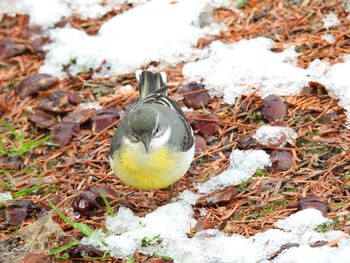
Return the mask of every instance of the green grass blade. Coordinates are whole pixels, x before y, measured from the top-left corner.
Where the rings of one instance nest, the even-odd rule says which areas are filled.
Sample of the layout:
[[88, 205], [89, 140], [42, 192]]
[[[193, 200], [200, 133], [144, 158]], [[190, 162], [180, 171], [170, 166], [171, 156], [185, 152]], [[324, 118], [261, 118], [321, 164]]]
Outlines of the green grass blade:
[[75, 222], [65, 216], [49, 199], [47, 201], [54, 211], [67, 223], [71, 225], [71, 226], [79, 231], [85, 235], [89, 237], [92, 235], [93, 231], [90, 227], [85, 224], [81, 223]]
[[50, 135], [46, 136], [40, 139], [32, 141], [30, 141], [29, 148], [30, 149], [32, 149], [43, 144], [47, 141], [53, 137], [53, 135]]
[[72, 239], [74, 240], [69, 243], [63, 246], [53, 249], [46, 254], [49, 256], [54, 255], [59, 253], [70, 248], [79, 244], [80, 242], [80, 241], [76, 239]]
[[115, 217], [115, 214], [108, 201], [102, 192], [101, 191], [99, 192], [107, 208], [108, 213], [113, 217]]
[[0, 124], [1, 124], [9, 131], [14, 135], [17, 140], [21, 139], [20, 138], [19, 134], [17, 133], [11, 125], [6, 122], [2, 120], [0, 120]]
[[9, 154], [8, 153], [5, 146], [4, 146], [2, 142], [3, 136], [0, 135], [0, 153], [5, 155]]
[[98, 260], [111, 258], [110, 254], [108, 253], [110, 252], [105, 252], [103, 256], [97, 257], [91, 257], [86, 255], [82, 255], [84, 259], [91, 260]]

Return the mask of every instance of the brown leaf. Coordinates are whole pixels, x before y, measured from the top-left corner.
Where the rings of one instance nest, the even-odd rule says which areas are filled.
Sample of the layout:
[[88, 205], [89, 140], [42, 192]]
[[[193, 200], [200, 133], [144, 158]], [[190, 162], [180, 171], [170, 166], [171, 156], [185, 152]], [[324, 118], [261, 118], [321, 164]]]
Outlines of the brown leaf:
[[320, 197], [314, 196], [307, 196], [309, 197], [304, 197], [300, 199], [299, 204], [301, 209], [314, 208], [322, 212], [322, 214], [326, 214], [328, 208], [328, 204], [326, 199]]
[[101, 187], [91, 187], [89, 188], [91, 189], [82, 191], [79, 196], [75, 197], [72, 206], [75, 212], [77, 212], [81, 214], [82, 215], [87, 215], [92, 213], [95, 209], [99, 207], [104, 203], [102, 198], [101, 196], [101, 192], [107, 199], [107, 197], [111, 197], [115, 199], [119, 198], [119, 194], [115, 191], [113, 189]]
[[46, 90], [53, 85], [58, 82], [58, 79], [48, 74], [33, 74], [23, 80], [16, 88], [16, 94], [18, 94], [21, 99], [23, 99], [28, 96], [30, 96], [36, 94], [40, 91], [42, 90]]
[[7, 39], [0, 42], [0, 61], [23, 53], [28, 49], [26, 45], [19, 43], [12, 41], [14, 40]]
[[32, 116], [30, 116], [28, 120], [34, 123], [38, 128], [43, 129], [48, 129], [52, 127], [57, 123], [57, 119], [53, 116], [52, 115], [41, 110], [37, 110]]
[[92, 213], [96, 208], [100, 207], [103, 202], [101, 201], [103, 201], [99, 193], [96, 193], [92, 191], [88, 190], [83, 190], [80, 195], [74, 198], [72, 206], [74, 211], [82, 215], [87, 215]]
[[110, 125], [121, 117], [121, 112], [123, 112], [119, 109], [115, 108], [113, 109], [102, 109], [98, 110], [95, 112], [94, 121], [94, 128], [95, 132], [99, 132], [103, 130], [105, 128]]
[[72, 253], [74, 257], [81, 257], [82, 255], [92, 257], [100, 257], [104, 255], [105, 251], [101, 250], [96, 247], [92, 245], [78, 244], [78, 246], [74, 247]]
[[69, 91], [55, 91], [57, 92], [50, 93], [46, 98], [41, 101], [39, 105], [42, 109], [53, 112], [60, 113], [64, 113], [72, 111], [76, 108], [76, 106], [82, 102], [82, 101], [81, 97], [77, 94], [73, 92]]
[[268, 260], [272, 260], [278, 256], [279, 256], [279, 254], [283, 252], [283, 251], [293, 247], [297, 247], [301, 246], [297, 243], [285, 243], [287, 244], [283, 244], [278, 251], [272, 253], [268, 258]]
[[78, 132], [80, 128], [78, 123], [69, 123], [61, 122], [56, 125], [52, 133], [53, 135], [53, 137], [52, 142], [59, 145], [61, 148], [68, 144], [73, 137]]
[[215, 223], [207, 220], [201, 219], [199, 219], [194, 228], [196, 233], [197, 233], [203, 230], [211, 229], [215, 227]]
[[324, 240], [321, 240], [314, 242], [308, 245], [313, 248], [317, 247], [321, 247], [324, 246], [330, 242]]
[[[194, 130], [198, 130], [198, 133], [204, 136], [204, 137], [208, 137], [213, 135], [218, 132], [218, 131], [220, 127], [217, 122], [203, 121], [194, 121], [192, 124], [192, 126]], [[204, 116], [203, 119], [215, 120], [219, 120], [219, 118], [217, 116], [213, 114], [211, 114]]]
[[6, 223], [10, 225], [18, 225], [23, 221], [24, 221], [30, 212], [45, 212], [45, 209], [38, 206], [31, 200], [11, 200], [5, 202], [5, 207], [4, 218]]
[[[205, 106], [208, 104], [209, 96], [206, 90], [205, 89], [205, 85], [196, 82], [192, 82], [190, 83], [185, 85], [180, 89], [179, 94], [191, 93], [184, 96], [184, 102], [186, 106], [190, 108], [197, 109], [202, 108], [200, 107]], [[204, 90], [200, 92], [194, 92], [199, 90]]]
[[82, 124], [88, 121], [92, 117], [94, 112], [95, 112], [95, 109], [77, 109], [72, 112], [68, 113], [68, 115], [62, 118], [62, 122], [66, 122], [77, 123]]
[[263, 103], [262, 106], [262, 111], [263, 117], [267, 120], [271, 122], [281, 119], [287, 114], [287, 107], [288, 107], [286, 103], [282, 97], [275, 95], [270, 95], [265, 98]]
[[0, 166], [1, 168], [12, 169], [19, 169], [23, 163], [23, 159], [19, 157], [3, 157], [5, 158], [0, 158]]
[[260, 146], [260, 144], [249, 135], [248, 135], [244, 137], [243, 138], [238, 140], [238, 145], [240, 149], [245, 149], [243, 150], [249, 149], [256, 148]]
[[234, 198], [238, 193], [237, 189], [233, 186], [230, 186], [223, 189], [218, 190], [197, 199], [196, 206], [212, 206], [224, 203], [227, 203], [233, 200]]
[[277, 171], [284, 171], [288, 170], [292, 167], [294, 166], [294, 162], [293, 155], [290, 151], [284, 150], [274, 150], [270, 153], [270, 157], [272, 164], [271, 169]]
[[195, 140], [195, 153], [198, 153], [196, 154], [203, 152], [205, 152], [207, 146], [207, 142], [206, 141], [202, 136], [196, 135], [194, 136]]

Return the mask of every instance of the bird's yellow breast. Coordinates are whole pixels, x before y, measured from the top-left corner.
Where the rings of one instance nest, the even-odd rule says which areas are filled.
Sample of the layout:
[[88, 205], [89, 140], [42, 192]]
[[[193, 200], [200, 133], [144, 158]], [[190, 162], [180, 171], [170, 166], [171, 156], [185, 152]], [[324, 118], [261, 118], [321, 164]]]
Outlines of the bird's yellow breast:
[[112, 161], [112, 168], [117, 177], [121, 179], [126, 184], [137, 188], [146, 190], [163, 188], [169, 186], [182, 177], [188, 168], [188, 166], [184, 169], [181, 168], [181, 164], [182, 160], [180, 153], [173, 152], [166, 146], [162, 147], [149, 153], [142, 151], [137, 151], [130, 147], [121, 147], [119, 151], [114, 154]]

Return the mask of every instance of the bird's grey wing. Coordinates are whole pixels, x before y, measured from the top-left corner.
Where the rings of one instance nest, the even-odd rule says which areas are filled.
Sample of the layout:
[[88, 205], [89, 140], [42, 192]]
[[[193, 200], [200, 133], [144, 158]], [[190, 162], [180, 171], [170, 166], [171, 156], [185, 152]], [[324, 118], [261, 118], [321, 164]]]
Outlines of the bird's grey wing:
[[111, 145], [109, 155], [110, 156], [112, 157], [115, 152], [121, 147], [124, 135], [123, 132], [123, 128], [121, 127], [123, 124], [124, 123], [120, 123], [120, 124], [116, 130], [113, 136]]
[[193, 147], [194, 141], [193, 132], [191, 127], [188, 122], [185, 114], [181, 108], [178, 103], [168, 97], [164, 96], [160, 96], [155, 103], [164, 105], [174, 110], [178, 115], [184, 126], [185, 130], [185, 135], [183, 138], [181, 145], [182, 151], [186, 151]]

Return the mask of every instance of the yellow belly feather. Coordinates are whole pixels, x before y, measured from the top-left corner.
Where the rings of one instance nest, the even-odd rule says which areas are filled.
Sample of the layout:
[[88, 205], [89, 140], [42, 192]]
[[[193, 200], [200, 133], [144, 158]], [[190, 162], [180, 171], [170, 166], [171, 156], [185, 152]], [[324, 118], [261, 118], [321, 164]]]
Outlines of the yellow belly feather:
[[113, 169], [118, 178], [128, 185], [144, 190], [157, 189], [166, 187], [170, 185], [181, 178], [185, 172], [183, 169], [178, 169], [179, 161], [181, 162], [181, 157], [176, 153], [171, 152], [168, 147], [164, 146], [163, 147], [151, 153], [139, 152], [126, 147], [121, 149], [118, 153], [114, 155], [113, 164]]

